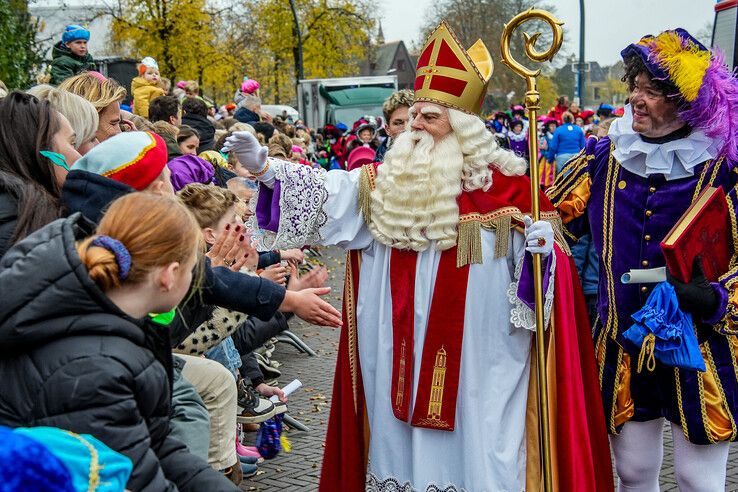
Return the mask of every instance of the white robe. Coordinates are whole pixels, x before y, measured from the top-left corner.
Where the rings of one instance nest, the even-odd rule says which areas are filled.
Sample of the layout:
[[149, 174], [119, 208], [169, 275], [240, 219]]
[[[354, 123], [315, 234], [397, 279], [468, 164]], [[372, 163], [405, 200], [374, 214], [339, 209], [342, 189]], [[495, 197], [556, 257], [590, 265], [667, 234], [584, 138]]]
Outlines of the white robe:
[[[394, 417], [390, 395], [393, 348], [392, 309], [389, 274], [390, 248], [374, 240], [365, 223], [358, 206], [358, 183], [361, 170], [327, 172], [318, 177], [298, 171], [298, 176], [290, 176], [292, 171], [285, 167], [276, 172], [281, 184], [280, 210], [290, 206], [290, 195], [296, 193], [304, 200], [323, 204], [303, 232], [290, 233], [295, 240], [300, 234], [324, 244], [363, 250], [356, 310], [359, 352], [370, 431], [368, 491], [420, 491], [517, 492], [525, 489], [525, 420], [534, 318], [531, 311], [516, 296], [515, 272], [524, 255], [524, 237], [520, 232], [511, 231], [510, 252], [505, 258], [494, 259], [495, 231], [482, 229], [483, 264], [471, 264], [469, 271], [455, 431], [451, 432], [415, 427]], [[410, 413], [414, 407], [423, 346], [441, 251], [432, 248], [418, 253], [415, 286], [413, 396]], [[294, 246], [300, 243], [276, 245], [273, 233], [260, 236], [264, 248]], [[280, 229], [292, 226], [281, 216]], [[552, 293], [550, 288], [545, 297], [551, 305]], [[321, 194], [321, 198], [312, 200], [313, 193]]]

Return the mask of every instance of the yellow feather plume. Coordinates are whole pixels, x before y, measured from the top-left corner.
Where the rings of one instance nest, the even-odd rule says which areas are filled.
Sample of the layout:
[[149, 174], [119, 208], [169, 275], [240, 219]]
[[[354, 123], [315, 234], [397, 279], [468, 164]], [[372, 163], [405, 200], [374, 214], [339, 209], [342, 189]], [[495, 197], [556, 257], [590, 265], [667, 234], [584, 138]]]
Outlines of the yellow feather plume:
[[653, 39], [653, 50], [660, 64], [669, 74], [671, 80], [677, 87], [688, 102], [694, 101], [697, 97], [706, 71], [710, 63], [710, 51], [702, 50], [696, 45], [689, 41], [689, 46], [685, 49], [679, 36], [672, 32], [665, 32]]

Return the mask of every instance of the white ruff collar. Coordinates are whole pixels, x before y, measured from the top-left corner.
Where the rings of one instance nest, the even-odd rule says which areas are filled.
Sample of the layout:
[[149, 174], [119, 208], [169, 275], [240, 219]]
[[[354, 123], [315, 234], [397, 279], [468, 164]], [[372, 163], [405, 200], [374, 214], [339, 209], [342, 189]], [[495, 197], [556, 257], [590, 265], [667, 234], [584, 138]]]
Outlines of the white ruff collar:
[[612, 156], [627, 170], [642, 177], [647, 177], [653, 174], [664, 174], [667, 180], [674, 180], [694, 175], [694, 168], [700, 164], [717, 156], [721, 147], [721, 143], [709, 137], [700, 129], [695, 129], [686, 137], [661, 144], [649, 143], [642, 140], [639, 134], [632, 130], [633, 117], [631, 105], [626, 105], [624, 115], [612, 123], [608, 135], [615, 148]]
[[516, 134], [511, 131], [509, 131], [508, 135], [509, 139], [517, 142], [525, 140], [527, 137], [527, 132], [523, 131], [522, 130], [520, 134]]

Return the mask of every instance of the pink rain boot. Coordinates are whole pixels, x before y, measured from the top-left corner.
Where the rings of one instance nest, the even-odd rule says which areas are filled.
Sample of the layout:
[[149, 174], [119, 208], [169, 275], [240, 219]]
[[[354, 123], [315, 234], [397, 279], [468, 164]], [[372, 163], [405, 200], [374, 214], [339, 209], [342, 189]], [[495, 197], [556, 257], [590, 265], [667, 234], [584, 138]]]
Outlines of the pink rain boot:
[[236, 439], [236, 450], [238, 455], [240, 456], [255, 457], [259, 458], [261, 456], [255, 447], [251, 446], [244, 446], [240, 443], [238, 439]]

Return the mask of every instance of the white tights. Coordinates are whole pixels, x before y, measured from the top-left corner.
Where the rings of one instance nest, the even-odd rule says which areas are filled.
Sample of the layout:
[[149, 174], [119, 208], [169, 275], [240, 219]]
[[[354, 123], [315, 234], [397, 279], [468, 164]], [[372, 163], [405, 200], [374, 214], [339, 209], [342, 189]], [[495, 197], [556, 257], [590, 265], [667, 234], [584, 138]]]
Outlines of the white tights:
[[[615, 465], [619, 479], [618, 492], [659, 492], [659, 476], [663, 455], [663, 418], [646, 422], [626, 422], [618, 436], [610, 436], [610, 442], [615, 458]], [[674, 466], [677, 484], [681, 492], [721, 492], [725, 490], [726, 470], [729, 451], [729, 441], [708, 445], [696, 445], [688, 442], [684, 437], [681, 427], [671, 422], [674, 447]]]

